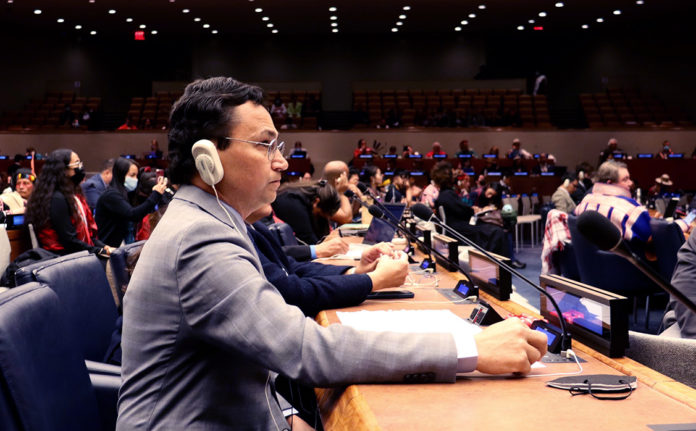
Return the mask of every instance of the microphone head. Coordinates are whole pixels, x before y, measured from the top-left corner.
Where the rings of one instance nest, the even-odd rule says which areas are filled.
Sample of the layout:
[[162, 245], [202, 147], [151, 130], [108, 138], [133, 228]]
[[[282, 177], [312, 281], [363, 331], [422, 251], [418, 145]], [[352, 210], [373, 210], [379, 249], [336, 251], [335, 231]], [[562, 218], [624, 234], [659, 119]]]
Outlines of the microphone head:
[[344, 192], [344, 196], [345, 196], [350, 199], [353, 199], [351, 198], [355, 197], [355, 193], [351, 190], [349, 189]]
[[412, 206], [411, 209], [412, 213], [417, 217], [423, 220], [429, 220], [433, 215], [433, 211], [427, 206], [423, 204], [419, 203]]
[[588, 240], [601, 250], [608, 251], [613, 250], [619, 246], [622, 240], [622, 236], [620, 231], [608, 218], [596, 211], [585, 211], [577, 217], [577, 227], [579, 232]]
[[368, 187], [363, 183], [358, 181], [357, 186], [361, 193], [367, 193], [368, 191]]
[[369, 213], [374, 217], [377, 218], [382, 218], [384, 214], [382, 210], [377, 206], [373, 204], [368, 209]]

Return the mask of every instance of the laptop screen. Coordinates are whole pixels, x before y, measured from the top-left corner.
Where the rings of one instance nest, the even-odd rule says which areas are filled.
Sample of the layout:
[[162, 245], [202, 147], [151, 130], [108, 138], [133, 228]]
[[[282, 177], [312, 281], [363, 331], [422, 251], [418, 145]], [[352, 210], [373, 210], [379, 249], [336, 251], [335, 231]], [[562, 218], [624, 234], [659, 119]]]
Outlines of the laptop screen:
[[381, 242], [391, 242], [397, 230], [385, 221], [377, 217], [373, 217], [364, 239], [362, 243], [371, 245]]
[[392, 220], [396, 222], [400, 221], [403, 214], [405, 210], [406, 204], [404, 203], [383, 203], [384, 207], [388, 210], [390, 214], [389, 216], [393, 216]]

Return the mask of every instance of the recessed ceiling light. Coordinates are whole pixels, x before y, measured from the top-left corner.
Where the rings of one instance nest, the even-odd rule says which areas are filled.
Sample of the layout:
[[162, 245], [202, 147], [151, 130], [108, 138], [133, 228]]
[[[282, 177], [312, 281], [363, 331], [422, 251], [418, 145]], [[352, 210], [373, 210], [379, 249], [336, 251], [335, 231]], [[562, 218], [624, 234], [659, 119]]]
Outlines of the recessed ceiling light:
[[539, 12], [538, 16], [541, 17], [546, 17], [547, 15], [547, 13], [542, 11], [543, 12]]
[[331, 25], [333, 27], [337, 27], [338, 25], [338, 23], [336, 22], [332, 22]]
[[614, 10], [613, 13], [615, 15], [621, 15], [622, 11], [621, 13], [621, 10]]
[[96, 35], [97, 33], [97, 31], [92, 30], [91, 32], [90, 30], [90, 35]]
[[75, 25], [74, 29], [75, 28], [77, 30], [83, 29], [82, 28], [82, 26], [80, 25]]
[[486, 9], [486, 5], [482, 4], [478, 6], [478, 9], [482, 10]]
[[461, 31], [462, 29], [462, 27], [458, 26], [453, 29], [456, 31]]
[[403, 7], [402, 9], [406, 11], [410, 10], [412, 8], [409, 6], [403, 6]]
[[169, 0], [170, 3], [173, 3], [177, 0]]
[[89, 0], [89, 3], [95, 3], [95, 0]]
[[644, 3], [644, 1], [642, 0], [636, 0], [636, 4], [639, 5], [643, 5]]
[[194, 20], [196, 22], [200, 22], [201, 20], [201, 18], [197, 17], [195, 17]]
[[144, 24], [142, 24], [140, 25], [139, 26], [140, 29], [145, 29], [146, 27], [146, 25]]
[[151, 34], [154, 35], [158, 34], [158, 31], [157, 30], [153, 30], [152, 29]]
[[533, 19], [531, 19], [529, 20], [528, 21], [529, 24], [534, 24], [535, 22], [535, 20]]
[[403, 19], [402, 20], [407, 18], [407, 16], [403, 14], [401, 14], [400, 16], [399, 14], [399, 19]]
[[132, 18], [128, 18], [127, 17], [126, 22], [133, 22], [133, 19]]
[[390, 30], [393, 32], [398, 32], [398, 28], [395, 27]]
[[107, 12], [110, 14], [115, 14], [116, 12], [116, 10], [115, 9], [111, 9]]
[[476, 14], [472, 13], [471, 13], [467, 16], [472, 19], [475, 18], [476, 18]]
[[[210, 32], [213, 34], [218, 34], [218, 30], [215, 30], [215, 29]], [[249, 0], [252, 1], [254, 0]]]
[[269, 21], [270, 19], [269, 17], [265, 16], [263, 18], [262, 16], [262, 21]]
[[586, 24], [584, 24], [580, 27], [583, 29], [587, 29], [590, 27]]
[[203, 24], [203, 28], [210, 28], [210, 25], [206, 23], [207, 24]]
[[402, 26], [403, 24], [403, 22], [399, 21], [395, 23], [397, 26]]
[[43, 12], [39, 9], [35, 9], [34, 12], [34, 14], [39, 15]]
[[340, 31], [336, 28], [335, 28], [333, 29], [332, 30], [333, 33], [337, 33]]
[[524, 26], [521, 25], [517, 27], [517, 30], [521, 30], [520, 31], [524, 30]]
[[467, 20], [463, 20], [459, 23], [463, 25], [468, 25], [468, 21]]
[[190, 10], [188, 9], [182, 9], [182, 13], [186, 14], [190, 12]]
[[334, 12], [338, 9], [335, 7], [329, 7], [329, 11], [332, 12]]
[[273, 29], [272, 32], [273, 34], [277, 34], [278, 32], [278, 30], [277, 29]]
[[330, 20], [337, 20], [337, 16], [330, 16]]
[[270, 28], [274, 27], [274, 24], [273, 23], [269, 23], [268, 22], [267, 27]]
[[9, 4], [12, 4], [14, 0], [7, 0], [8, 5]]
[[602, 18], [598, 18], [597, 17], [596, 22], [600, 23], [604, 22], [604, 19]]
[[58, 18], [57, 21], [59, 23], [63, 23], [64, 21], [64, 19], [62, 18]]
[[255, 11], [256, 13], [260, 13], [264, 11], [263, 10], [262, 8], [256, 8]]
[[556, 4], [555, 2], [555, 7], [560, 8], [564, 7], [564, 3], [562, 2], [557, 2]]

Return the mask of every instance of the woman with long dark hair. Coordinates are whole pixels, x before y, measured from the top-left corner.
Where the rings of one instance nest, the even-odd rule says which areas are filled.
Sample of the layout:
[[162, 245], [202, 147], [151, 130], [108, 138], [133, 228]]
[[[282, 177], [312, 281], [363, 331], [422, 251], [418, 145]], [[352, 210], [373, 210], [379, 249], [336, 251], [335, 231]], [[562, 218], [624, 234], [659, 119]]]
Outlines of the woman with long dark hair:
[[134, 207], [128, 202], [128, 193], [134, 191], [138, 184], [138, 167], [131, 160], [120, 157], [114, 162], [112, 182], [98, 200], [95, 216], [99, 227], [99, 235], [105, 243], [112, 247], [118, 247], [127, 235], [129, 221], [137, 222], [141, 220], [145, 215], [154, 211], [156, 206], [160, 201], [166, 188], [166, 184], [163, 177], [159, 177], [151, 192], [150, 196], [141, 204]]
[[86, 250], [104, 256], [111, 253], [112, 248], [97, 239], [97, 227], [90, 210], [79, 186], [85, 176], [82, 163], [78, 155], [70, 149], [59, 149], [52, 152], [46, 161], [37, 180], [27, 206], [27, 221], [33, 224], [41, 247], [61, 255]]
[[322, 238], [330, 233], [329, 220], [339, 209], [341, 203], [339, 195], [333, 186], [323, 180], [313, 184], [306, 182], [285, 183], [279, 190], [276, 200], [271, 204], [276, 216], [291, 226], [297, 238], [309, 245], [317, 244]]

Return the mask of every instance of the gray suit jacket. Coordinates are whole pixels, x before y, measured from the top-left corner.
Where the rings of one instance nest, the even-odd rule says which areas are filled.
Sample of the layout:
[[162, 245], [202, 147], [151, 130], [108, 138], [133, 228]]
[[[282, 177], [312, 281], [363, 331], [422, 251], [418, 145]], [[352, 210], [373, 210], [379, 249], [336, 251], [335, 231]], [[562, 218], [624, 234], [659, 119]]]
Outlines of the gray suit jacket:
[[322, 387], [362, 382], [438, 381], [453, 382], [456, 375], [457, 355], [453, 337], [445, 334], [410, 334], [360, 332], [341, 325], [322, 328], [295, 307], [287, 305], [279, 293], [264, 277], [261, 265], [240, 216], [231, 210], [233, 221], [225, 214], [213, 196], [193, 186], [184, 186], [178, 192], [142, 252], [124, 300], [122, 388], [120, 392], [117, 430], [152, 429], [223, 430], [234, 429], [274, 430], [288, 427], [268, 384], [273, 371], [310, 385]]

